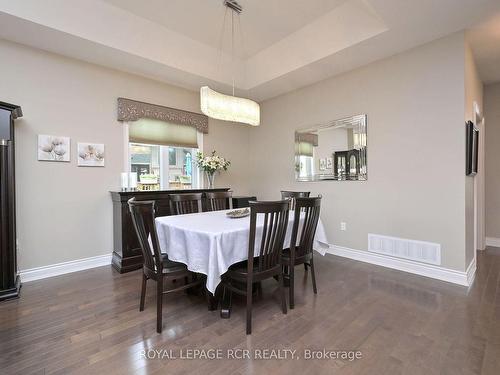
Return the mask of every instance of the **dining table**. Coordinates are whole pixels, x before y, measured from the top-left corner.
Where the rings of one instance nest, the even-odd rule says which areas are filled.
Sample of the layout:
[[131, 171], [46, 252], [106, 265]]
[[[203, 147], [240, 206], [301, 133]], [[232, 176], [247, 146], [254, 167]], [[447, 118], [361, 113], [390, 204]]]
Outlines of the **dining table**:
[[[248, 255], [250, 224], [250, 216], [235, 218], [226, 215], [230, 210], [221, 210], [190, 214], [156, 217], [155, 222], [160, 249], [162, 253], [167, 253], [169, 260], [184, 263], [190, 271], [206, 275], [206, 289], [214, 296], [223, 274], [234, 264], [248, 259]], [[313, 247], [319, 254], [324, 255], [329, 247], [323, 223], [319, 218], [315, 235]], [[258, 255], [259, 248], [264, 220], [264, 215], [258, 213], [256, 223], [256, 237], [255, 255]], [[283, 248], [290, 248], [293, 223], [295, 215], [292, 209], [289, 214], [287, 228]], [[300, 220], [304, 219], [303, 212], [300, 216]], [[300, 239], [300, 232], [296, 238]]]

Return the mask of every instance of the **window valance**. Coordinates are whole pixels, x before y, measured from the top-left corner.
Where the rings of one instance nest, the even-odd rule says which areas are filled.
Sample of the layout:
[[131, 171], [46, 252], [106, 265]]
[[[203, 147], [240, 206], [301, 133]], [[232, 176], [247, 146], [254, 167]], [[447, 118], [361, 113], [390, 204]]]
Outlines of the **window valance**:
[[189, 126], [194, 128], [199, 132], [207, 134], [208, 132], [208, 117], [202, 114], [172, 108], [138, 101], [125, 98], [118, 98], [118, 110], [117, 117], [118, 121], [123, 121], [132, 122], [144, 118], [163, 121], [173, 124]]
[[303, 143], [309, 143], [313, 146], [315, 147], [318, 146], [318, 134], [310, 133], [297, 133], [296, 138], [297, 141]]

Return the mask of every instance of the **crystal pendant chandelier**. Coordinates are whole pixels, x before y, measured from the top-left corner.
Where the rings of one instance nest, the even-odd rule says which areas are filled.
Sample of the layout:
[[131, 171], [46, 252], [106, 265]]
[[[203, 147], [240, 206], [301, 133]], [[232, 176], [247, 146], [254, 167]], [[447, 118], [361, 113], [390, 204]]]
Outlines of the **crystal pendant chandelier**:
[[[206, 86], [200, 87], [200, 104], [202, 112], [211, 118], [228, 121], [244, 123], [254, 126], [260, 125], [260, 107], [258, 103], [249, 99], [234, 96], [234, 72], [233, 70], [232, 85], [232, 95], [226, 95], [213, 90]], [[231, 12], [231, 27], [232, 33], [231, 37], [232, 55], [232, 59], [234, 59], [234, 14], [240, 15], [242, 8], [235, 0], [224, 0], [224, 5], [228, 7]]]

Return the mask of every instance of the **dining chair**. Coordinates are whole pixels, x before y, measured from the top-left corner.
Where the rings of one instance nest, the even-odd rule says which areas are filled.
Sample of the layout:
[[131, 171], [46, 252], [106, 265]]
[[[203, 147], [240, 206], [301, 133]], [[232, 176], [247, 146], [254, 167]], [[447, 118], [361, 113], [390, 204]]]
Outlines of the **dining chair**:
[[[290, 205], [290, 210], [295, 210], [295, 204], [296, 198], [301, 197], [308, 197], [310, 196], [310, 192], [290, 191], [281, 191], [281, 195], [282, 199], [289, 199]], [[304, 264], [304, 268], [307, 272], [308, 266], [305, 262]]]
[[232, 191], [227, 191], [225, 192], [206, 192], [207, 201], [208, 205], [207, 206], [209, 211], [213, 211], [224, 210], [233, 208], [232, 199]]
[[[311, 269], [311, 275], [314, 294], [317, 294], [317, 290], [313, 256], [313, 244], [320, 213], [321, 200], [321, 196], [317, 197], [307, 198], [296, 197], [296, 204], [294, 214], [294, 218], [290, 243], [290, 248], [284, 249], [282, 257], [282, 264], [288, 269], [289, 285], [289, 297], [290, 309], [294, 309], [294, 270], [295, 266], [300, 264], [309, 265]], [[301, 221], [301, 215], [303, 218]]]
[[295, 209], [295, 199], [299, 197], [310, 197], [310, 192], [289, 191], [281, 191], [281, 195], [282, 199], [289, 199], [290, 201], [290, 209], [293, 210]]
[[[138, 237], [144, 261], [142, 271], [143, 269], [140, 303], [140, 311], [144, 310], [147, 280], [151, 280], [156, 281], [157, 285], [156, 295], [157, 301], [157, 332], [162, 333], [162, 316], [163, 294], [175, 292], [191, 288], [201, 283], [204, 280], [188, 270], [185, 264], [169, 260], [167, 253], [161, 253], [154, 221], [155, 213], [155, 201], [138, 201], [131, 197], [128, 203], [131, 214], [134, 227]], [[172, 289], [164, 290], [164, 281], [184, 279], [186, 283]], [[188, 280], [191, 275], [191, 281]]]
[[[283, 276], [282, 257], [283, 245], [287, 228], [289, 212], [288, 201], [258, 202], [252, 201], [250, 205], [250, 224], [248, 254], [248, 260], [234, 264], [222, 277], [222, 283], [225, 293], [229, 293], [229, 304], [230, 304], [232, 292], [246, 296], [246, 333], [251, 335], [252, 325], [252, 310], [253, 284], [278, 275], [280, 297], [283, 314], [287, 313], [286, 301]], [[259, 251], [255, 252], [256, 243], [257, 219], [258, 214], [262, 217], [262, 231], [259, 227], [259, 237], [257, 247]]]
[[180, 193], [178, 194], [170, 194], [170, 210], [172, 215], [188, 214], [193, 213], [197, 213], [202, 212], [202, 193]]

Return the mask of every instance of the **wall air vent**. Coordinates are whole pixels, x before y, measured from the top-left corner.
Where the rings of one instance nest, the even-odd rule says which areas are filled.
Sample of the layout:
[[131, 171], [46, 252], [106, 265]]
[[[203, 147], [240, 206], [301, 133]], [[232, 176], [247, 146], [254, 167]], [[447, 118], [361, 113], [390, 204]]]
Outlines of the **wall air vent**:
[[368, 251], [393, 257], [402, 258], [435, 265], [441, 265], [441, 245], [436, 243], [412, 240], [373, 234], [368, 234]]

